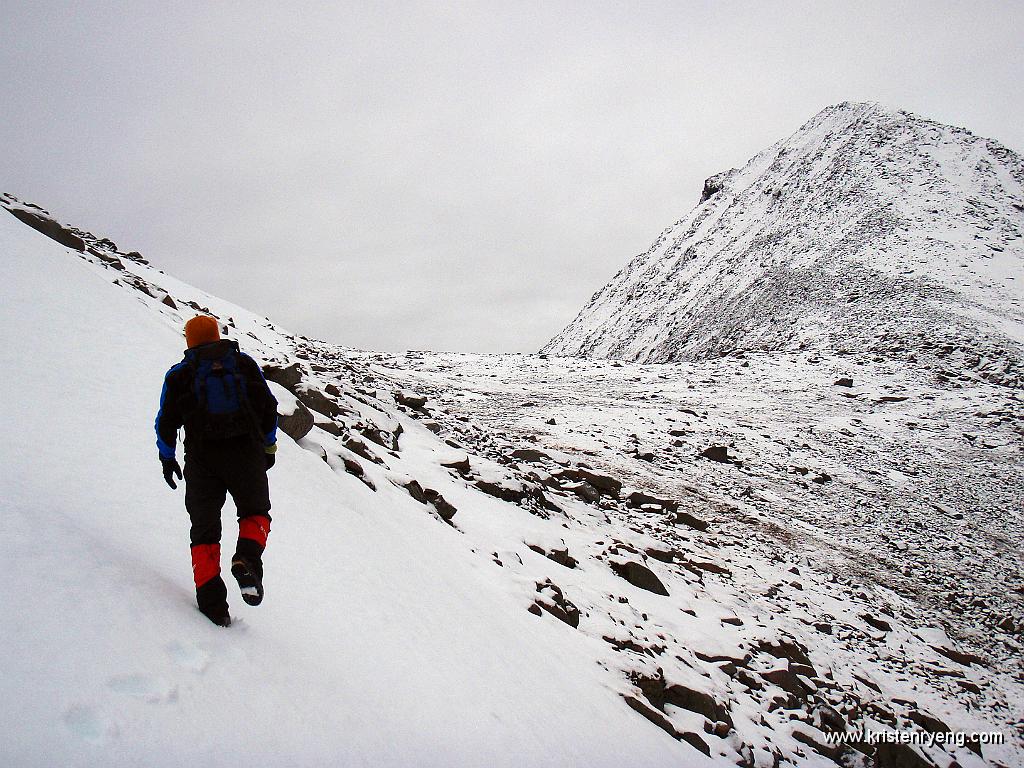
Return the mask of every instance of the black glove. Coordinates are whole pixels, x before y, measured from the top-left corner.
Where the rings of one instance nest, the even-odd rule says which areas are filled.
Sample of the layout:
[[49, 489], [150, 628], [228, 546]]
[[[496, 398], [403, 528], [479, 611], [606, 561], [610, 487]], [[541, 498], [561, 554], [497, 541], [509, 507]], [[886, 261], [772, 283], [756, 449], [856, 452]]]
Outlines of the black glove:
[[276, 453], [265, 453], [266, 469], [268, 470], [274, 466], [276, 459]]
[[163, 476], [166, 482], [171, 489], [176, 489], [177, 485], [173, 478], [175, 474], [180, 481], [182, 478], [182, 473], [181, 468], [177, 461], [173, 458], [168, 459], [160, 458], [163, 471]]

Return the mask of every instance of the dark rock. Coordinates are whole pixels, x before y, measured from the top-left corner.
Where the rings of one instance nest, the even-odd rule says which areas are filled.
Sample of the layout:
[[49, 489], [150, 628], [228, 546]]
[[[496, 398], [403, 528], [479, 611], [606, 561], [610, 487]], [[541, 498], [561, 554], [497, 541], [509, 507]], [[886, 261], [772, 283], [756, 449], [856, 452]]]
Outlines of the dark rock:
[[345, 431], [340, 425], [332, 421], [318, 421], [314, 423], [318, 428], [322, 429], [332, 435], [338, 437], [343, 436]]
[[[119, 258], [104, 253], [93, 248], [87, 248], [88, 252], [98, 258], [99, 260], [117, 270], [124, 271], [125, 269], [124, 265]], [[148, 290], [145, 292], [152, 294]], [[144, 291], [145, 287], [141, 286]]]
[[738, 460], [728, 455], [728, 446], [716, 445], [712, 445], [705, 449], [700, 455], [703, 457], [716, 462], [722, 463], [739, 464]]
[[360, 434], [374, 443], [388, 450], [398, 450], [398, 443], [397, 436], [389, 432], [374, 425], [367, 425], [363, 424], [356, 427]]
[[657, 594], [665, 596], [669, 594], [666, 588], [659, 578], [647, 567], [635, 561], [628, 561], [623, 563], [613, 561], [608, 564], [614, 572], [635, 587]]
[[176, 310], [177, 306], [170, 294], [167, 294], [163, 299], [161, 303], [171, 308]]
[[556, 477], [576, 482], [586, 482], [605, 495], [618, 498], [623, 484], [615, 478], [597, 473], [585, 468], [578, 467], [563, 469], [556, 473]]
[[686, 742], [698, 750], [708, 756], [710, 756], [710, 749], [707, 743], [698, 734], [691, 732], [685, 731], [683, 732], [679, 732], [678, 737], [681, 740]]
[[984, 661], [980, 656], [968, 652], [964, 652], [948, 647], [937, 647], [934, 649], [956, 663], [966, 666], [973, 664], [984, 666]]
[[674, 514], [672, 522], [684, 524], [696, 530], [705, 531], [710, 527], [708, 522], [682, 510], [677, 510]]
[[589, 483], [585, 482], [577, 482], [569, 483], [563, 486], [564, 490], [570, 491], [585, 501], [592, 503], [596, 503], [601, 497], [597, 489]]
[[301, 402], [297, 402], [294, 412], [290, 414], [278, 414], [278, 426], [280, 430], [296, 441], [307, 435], [314, 425], [314, 418], [312, 414]]
[[427, 420], [422, 422], [423, 426], [429, 431], [435, 434], [439, 434], [441, 432], [442, 428], [440, 423], [436, 421], [432, 420]]
[[416, 393], [405, 391], [397, 391], [394, 396], [396, 402], [414, 409], [421, 409], [427, 401], [427, 397]]
[[279, 384], [289, 390], [294, 392], [295, 387], [298, 385], [302, 378], [302, 370], [298, 363], [294, 363], [286, 367], [281, 367], [270, 364], [263, 366], [263, 372], [266, 379]]
[[792, 638], [783, 638], [776, 642], [761, 641], [758, 645], [759, 649], [777, 658], [785, 659], [794, 664], [804, 665], [813, 669], [813, 665], [808, 655], [808, 649]]
[[679, 505], [678, 501], [653, 496], [640, 491], [632, 491], [626, 499], [628, 506], [633, 507], [641, 507], [649, 504], [658, 506], [667, 511], [675, 511]]
[[[681, 739], [683, 735], [674, 726], [664, 714], [634, 695], [623, 694], [624, 699], [628, 706], [674, 738]], [[710, 750], [700, 737], [690, 733], [703, 745], [703, 749], [696, 744], [692, 744], [706, 754], [710, 756]]]
[[661, 562], [670, 564], [674, 562], [676, 558], [681, 558], [683, 557], [682, 553], [676, 550], [663, 550], [652, 547], [645, 548], [645, 553], [650, 557]]
[[791, 669], [780, 667], [761, 673], [761, 677], [778, 686], [787, 692], [799, 698], [805, 698], [814, 691], [802, 682]]
[[551, 425], [555, 425], [557, 421], [553, 418], [549, 418], [546, 422], [546, 424]]
[[471, 470], [468, 454], [465, 458], [452, 461], [441, 462], [441, 466], [446, 468], [453, 469], [463, 476], [468, 475]]
[[346, 471], [354, 476], [366, 485], [373, 491], [376, 491], [376, 487], [372, 480], [368, 477], [360, 464], [356, 460], [342, 455], [342, 460], [344, 464]]
[[731, 575], [731, 571], [727, 568], [716, 563], [708, 561], [702, 561], [687, 559], [685, 558], [680, 561], [683, 566], [692, 572], [699, 574], [702, 572], [709, 572], [724, 575]]
[[413, 479], [407, 482], [402, 486], [407, 490], [410, 496], [418, 502], [422, 504], [427, 504], [428, 502], [423, 488], [417, 480]]
[[47, 216], [17, 208], [8, 208], [10, 213], [27, 225], [65, 246], [81, 252], [85, 251], [85, 243], [83, 239], [75, 234], [70, 230]]
[[577, 607], [565, 597], [561, 589], [549, 580], [536, 583], [536, 591], [542, 595], [542, 599], [538, 603], [542, 609], [561, 621], [574, 628], [579, 628], [580, 613]]
[[838, 386], [850, 388], [853, 387], [853, 382], [852, 378], [848, 378], [844, 377], [839, 379], [834, 382], [834, 386]]
[[714, 175], [706, 179], [704, 183], [701, 196], [699, 202], [701, 204], [720, 192], [724, 187], [724, 181], [728, 172]]
[[550, 460], [551, 457], [546, 453], [537, 449], [525, 448], [516, 449], [511, 452], [511, 457], [515, 459], [532, 463], [539, 463], [544, 460]]
[[935, 768], [935, 763], [921, 755], [919, 751], [910, 745], [901, 743], [883, 742], [877, 745], [874, 758], [876, 768]]
[[838, 762], [843, 749], [829, 743], [824, 736], [816, 731], [812, 731], [807, 727], [803, 727], [798, 723], [793, 728], [792, 735], [795, 740], [804, 744], [832, 760]]
[[701, 714], [713, 722], [725, 722], [731, 729], [733, 722], [728, 707], [718, 701], [709, 693], [679, 684], [671, 684], [666, 687], [663, 694], [663, 703], [668, 704]]
[[824, 484], [832, 481], [831, 476], [826, 473], [821, 473], [812, 478], [812, 482], [819, 484]]
[[316, 389], [301, 387], [297, 387], [295, 391], [296, 397], [305, 405], [312, 410], [330, 418], [336, 418], [344, 414], [345, 411], [332, 400]]
[[528, 543], [528, 547], [533, 551], [567, 568], [573, 569], [579, 564], [569, 553], [568, 548], [547, 550], [538, 545]]
[[423, 494], [426, 501], [434, 507], [445, 522], [450, 522], [458, 510], [437, 491], [431, 488], [423, 488]]
[[869, 613], [864, 613], [860, 618], [873, 627], [884, 632], [890, 632], [892, 628], [889, 622], [879, 618], [874, 615]]
[[378, 464], [383, 464], [382, 460], [372, 452], [368, 446], [360, 439], [350, 434], [343, 436], [343, 443], [344, 447], [363, 458]]
[[527, 495], [525, 489], [520, 486], [514, 486], [508, 485], [499, 481], [491, 481], [480, 478], [475, 481], [474, 485], [483, 492], [500, 499], [514, 503], [519, 503], [526, 499]]

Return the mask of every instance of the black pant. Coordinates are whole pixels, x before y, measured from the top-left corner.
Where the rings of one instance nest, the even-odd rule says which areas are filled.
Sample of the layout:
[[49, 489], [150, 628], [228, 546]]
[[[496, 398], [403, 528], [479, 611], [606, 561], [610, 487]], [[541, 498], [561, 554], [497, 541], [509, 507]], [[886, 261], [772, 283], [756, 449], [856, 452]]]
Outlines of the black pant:
[[186, 446], [183, 475], [186, 484], [185, 505], [191, 521], [190, 537], [192, 546], [219, 543], [222, 535], [221, 512], [228, 492], [234, 501], [239, 519], [260, 514], [270, 519], [270, 505], [265, 454], [262, 445], [252, 438], [244, 437], [218, 441], [205, 441], [201, 444]]

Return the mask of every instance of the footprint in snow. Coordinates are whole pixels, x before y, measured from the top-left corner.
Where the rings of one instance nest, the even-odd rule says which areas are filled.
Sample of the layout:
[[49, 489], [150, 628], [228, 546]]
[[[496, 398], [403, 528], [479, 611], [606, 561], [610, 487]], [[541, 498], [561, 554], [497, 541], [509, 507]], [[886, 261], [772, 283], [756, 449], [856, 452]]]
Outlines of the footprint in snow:
[[110, 679], [107, 684], [112, 691], [143, 700], [149, 703], [169, 703], [177, 700], [178, 694], [177, 686], [173, 685], [163, 678], [140, 674], [119, 675]]
[[192, 643], [180, 641], [175, 641], [166, 646], [166, 651], [174, 662], [181, 668], [200, 674], [206, 670], [210, 662], [210, 654], [206, 651]]
[[103, 745], [118, 732], [116, 724], [107, 717], [101, 710], [94, 706], [83, 704], [74, 704], [65, 711], [63, 718], [65, 724], [71, 733], [80, 739], [93, 745]]

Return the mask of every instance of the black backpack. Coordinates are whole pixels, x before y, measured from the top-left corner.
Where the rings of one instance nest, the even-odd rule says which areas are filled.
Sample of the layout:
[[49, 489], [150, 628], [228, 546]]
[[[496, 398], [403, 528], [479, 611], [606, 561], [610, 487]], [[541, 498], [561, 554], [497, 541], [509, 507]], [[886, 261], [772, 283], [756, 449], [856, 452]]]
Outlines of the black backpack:
[[223, 440], [247, 435], [260, 438], [255, 414], [249, 400], [248, 383], [242, 366], [241, 353], [237, 343], [233, 341], [223, 340], [188, 350], [184, 355], [192, 374], [191, 393], [194, 398], [195, 407], [189, 420], [190, 436], [208, 440]]

